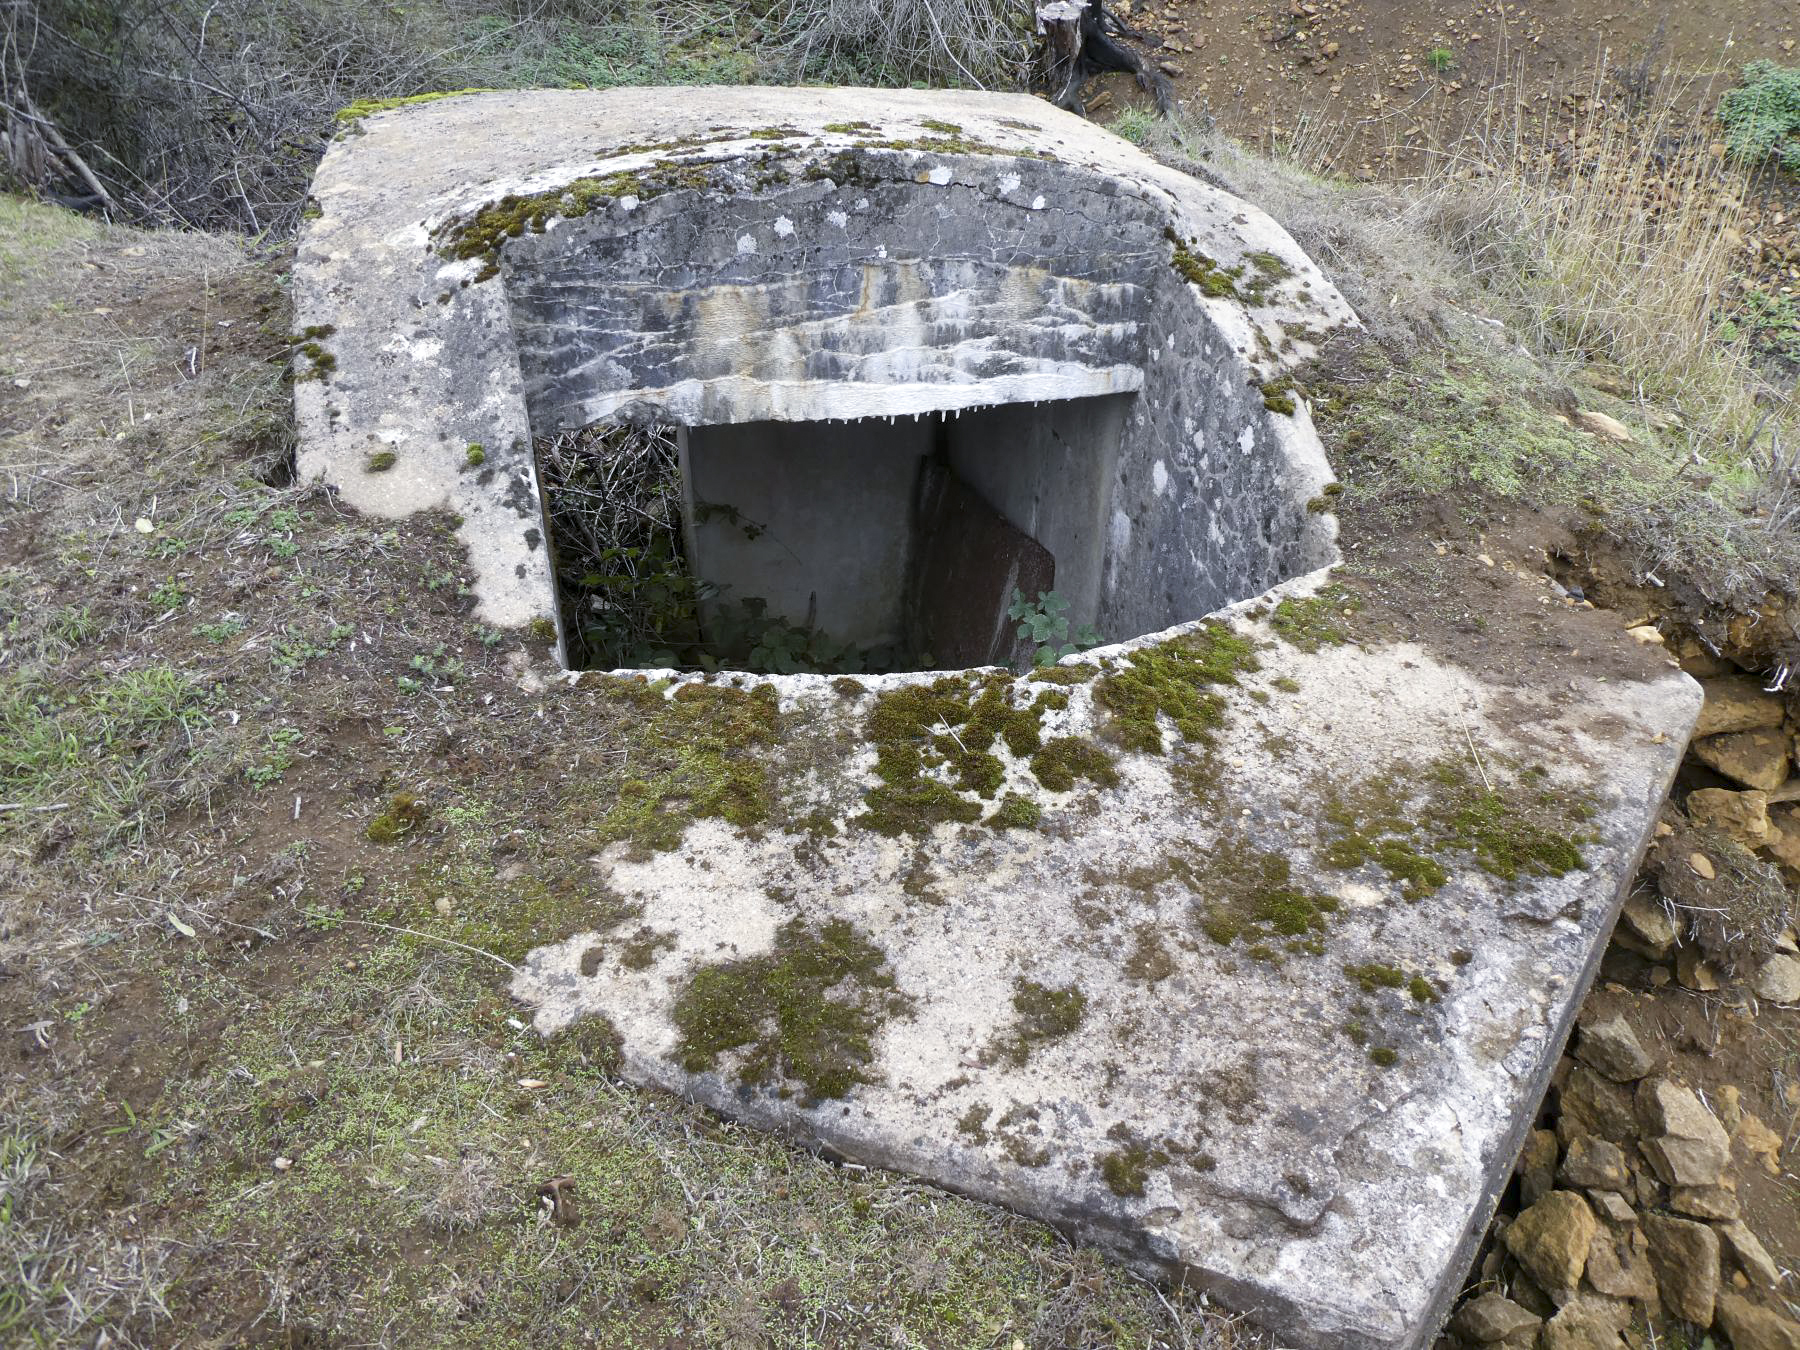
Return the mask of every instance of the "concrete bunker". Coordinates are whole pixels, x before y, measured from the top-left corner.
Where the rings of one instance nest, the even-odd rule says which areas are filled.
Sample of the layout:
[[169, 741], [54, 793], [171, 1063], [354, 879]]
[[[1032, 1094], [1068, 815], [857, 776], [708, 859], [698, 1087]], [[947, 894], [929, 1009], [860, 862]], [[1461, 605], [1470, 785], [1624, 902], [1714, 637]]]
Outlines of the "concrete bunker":
[[[710, 572], [832, 621], [839, 600], [878, 639], [916, 588], [921, 464], [946, 464], [987, 509], [1054, 556], [1056, 588], [1112, 642], [1049, 673], [585, 675], [677, 751], [673, 766], [621, 784], [592, 863], [650, 943], [619, 923], [547, 939], [519, 964], [512, 988], [544, 1031], [600, 1016], [619, 1037], [624, 1073], [752, 1121], [1048, 1219], [1148, 1271], [1201, 1284], [1297, 1345], [1417, 1350], [1435, 1335], [1537, 1106], [1695, 716], [1699, 691], [1639, 651], [1636, 672], [1538, 680], [1484, 664], [1492, 635], [1411, 644], [1348, 618], [1350, 594], [1324, 581], [1335, 550], [1327, 465], [1288, 374], [1354, 316], [1293, 241], [1257, 209], [1035, 99], [941, 91], [737, 89], [476, 94], [374, 115], [326, 154], [296, 266], [298, 470], [375, 515], [447, 511], [465, 548], [481, 621], [563, 636], [545, 527], [556, 516], [543, 445], [654, 429], [667, 513]], [[793, 1072], [768, 1009], [702, 1035], [688, 999], [707, 977], [753, 993], [824, 943], [865, 974], [854, 1064], [825, 1081]], [[1468, 798], [1529, 826], [1547, 799], [1582, 813], [1536, 825], [1576, 850], [1507, 876], [1456, 821]], [[822, 545], [789, 576], [730, 533], [784, 511], [775, 484]], [[522, 676], [545, 699], [587, 696]], [[1046, 1027], [1048, 997], [1081, 1015]]]

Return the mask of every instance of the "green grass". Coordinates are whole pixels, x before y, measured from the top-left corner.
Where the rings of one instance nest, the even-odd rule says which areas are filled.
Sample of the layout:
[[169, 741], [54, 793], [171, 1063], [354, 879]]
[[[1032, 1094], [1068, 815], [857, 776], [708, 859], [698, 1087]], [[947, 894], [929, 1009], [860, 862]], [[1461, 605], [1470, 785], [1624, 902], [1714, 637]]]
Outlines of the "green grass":
[[1108, 127], [1113, 133], [1135, 144], [1143, 144], [1157, 125], [1158, 120], [1152, 110], [1134, 106], [1123, 108]]
[[0, 799], [39, 811], [77, 811], [102, 839], [141, 827], [151, 780], [168, 756], [190, 750], [207, 725], [204, 693], [190, 676], [165, 663], [154, 662], [139, 668], [71, 680], [52, 677], [47, 671], [15, 672], [0, 679]]
[[[451, 1325], [459, 1343], [510, 1347], [568, 1342], [650, 1346], [671, 1335], [698, 1344], [808, 1346], [822, 1318], [892, 1344], [986, 1346], [1026, 1337], [1065, 1257], [1048, 1231], [880, 1172], [848, 1173], [656, 1093], [622, 1091], [609, 1075], [617, 1067], [606, 1029], [581, 1024], [546, 1041], [521, 1028], [480, 967], [395, 941], [364, 953], [353, 976], [329, 969], [272, 1005], [252, 1003], [216, 1045], [217, 1071], [183, 1083], [152, 1118], [140, 1116], [125, 1135], [129, 1149], [156, 1149], [164, 1164], [152, 1203], [188, 1213], [193, 1241], [240, 1253], [288, 1316], [330, 1338], [377, 1326], [398, 1343], [440, 1342]], [[1079, 1263], [1100, 1288], [1077, 1319], [1082, 1343], [1148, 1345], [1160, 1328], [1140, 1290], [1085, 1257]], [[165, 997], [172, 1016], [189, 1026], [241, 995], [228, 976], [195, 960], [177, 971]], [[577, 1225], [547, 1223], [538, 1189], [558, 1176], [572, 1180]]]
[[497, 87], [605, 88], [628, 85], [744, 83], [752, 77], [755, 56], [738, 31], [739, 18], [732, 9], [698, 7], [691, 11], [692, 23], [676, 31], [647, 12], [632, 11], [630, 16], [611, 16], [603, 23], [560, 23], [549, 34], [519, 25], [499, 14], [480, 19], [470, 25], [470, 36], [484, 54], [477, 66]]
[[19, 286], [39, 275], [51, 260], [67, 255], [73, 247], [104, 235], [105, 227], [89, 218], [63, 209], [33, 203], [9, 194], [0, 193], [0, 288]]

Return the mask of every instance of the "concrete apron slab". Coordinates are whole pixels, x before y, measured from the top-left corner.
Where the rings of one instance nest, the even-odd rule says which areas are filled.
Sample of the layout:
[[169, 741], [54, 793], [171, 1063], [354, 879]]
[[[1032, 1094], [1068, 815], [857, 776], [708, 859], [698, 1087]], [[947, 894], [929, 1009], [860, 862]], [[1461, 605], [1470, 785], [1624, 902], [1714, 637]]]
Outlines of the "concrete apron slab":
[[[953, 822], [891, 836], [879, 811], [877, 752], [896, 690], [927, 687], [935, 677], [887, 677], [877, 690], [804, 675], [766, 681], [803, 748], [778, 765], [816, 806], [806, 825], [738, 831], [716, 820], [695, 823], [672, 851], [634, 855], [622, 845], [600, 860], [609, 886], [641, 912], [619, 931], [578, 933], [531, 953], [512, 986], [546, 1033], [585, 1017], [608, 1019], [621, 1038], [626, 1074], [869, 1165], [893, 1168], [1046, 1219], [1150, 1272], [1200, 1285], [1295, 1345], [1411, 1347], [1428, 1343], [1446, 1312], [1540, 1100], [1697, 715], [1699, 688], [1676, 670], [1632, 678], [1489, 679], [1421, 646], [1334, 641], [1355, 626], [1320, 572], [1199, 623], [1064, 663], [1083, 683], [1013, 682], [1011, 705], [1050, 691], [1038, 738], [1103, 750], [1111, 768], [1068, 784], [996, 741], [1004, 776], [982, 810], [1016, 792], [1041, 812], [1033, 829]], [[1223, 681], [1184, 667], [1188, 692], [1219, 698], [1216, 722], [1164, 703], [1147, 744], [1136, 716], [1155, 660], [1185, 650]]]

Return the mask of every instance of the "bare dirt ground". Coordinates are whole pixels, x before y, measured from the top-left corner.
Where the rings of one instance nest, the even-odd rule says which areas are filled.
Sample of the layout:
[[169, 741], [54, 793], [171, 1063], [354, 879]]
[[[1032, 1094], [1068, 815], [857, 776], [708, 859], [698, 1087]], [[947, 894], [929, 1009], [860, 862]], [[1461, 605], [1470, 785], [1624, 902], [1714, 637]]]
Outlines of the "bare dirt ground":
[[1518, 113], [1529, 119], [1548, 118], [1572, 90], [1587, 86], [1599, 61], [1640, 79], [1670, 71], [1697, 84], [1697, 93], [1754, 58], [1793, 61], [1800, 37], [1791, 7], [1780, 0], [1688, 0], [1679, 4], [1569, 0], [1546, 4], [1451, 3], [1426, 6], [1399, 0], [1131, 0], [1127, 20], [1160, 40], [1159, 59], [1174, 64], [1177, 95], [1217, 117], [1226, 130], [1255, 144], [1302, 137], [1308, 124], [1329, 128], [1334, 162], [1344, 171], [1372, 174], [1408, 164], [1412, 153], [1445, 140], [1482, 116], [1491, 93], [1501, 86]]

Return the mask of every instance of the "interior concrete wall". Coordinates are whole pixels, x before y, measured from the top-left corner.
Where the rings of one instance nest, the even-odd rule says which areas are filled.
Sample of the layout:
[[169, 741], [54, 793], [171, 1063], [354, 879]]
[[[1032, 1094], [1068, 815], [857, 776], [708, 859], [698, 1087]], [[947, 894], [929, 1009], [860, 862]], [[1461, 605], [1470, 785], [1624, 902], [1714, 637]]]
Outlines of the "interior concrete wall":
[[1055, 589], [1068, 603], [1072, 627], [1097, 621], [1107, 545], [1107, 526], [1123, 428], [1134, 396], [1129, 394], [1073, 400], [999, 406], [966, 413], [947, 423], [949, 466], [1012, 524], [1044, 546], [1056, 560]]
[[[816, 593], [816, 625], [833, 638], [865, 646], [902, 642], [905, 631], [905, 603], [913, 543], [913, 505], [920, 460], [931, 452], [934, 433], [932, 418], [842, 423], [761, 422], [688, 428], [684, 434], [682, 457], [689, 564], [696, 576], [727, 586], [726, 602], [762, 596], [772, 612], [801, 625]], [[701, 504], [728, 505], [762, 530], [752, 539], [742, 526], [716, 514], [703, 521]]]

